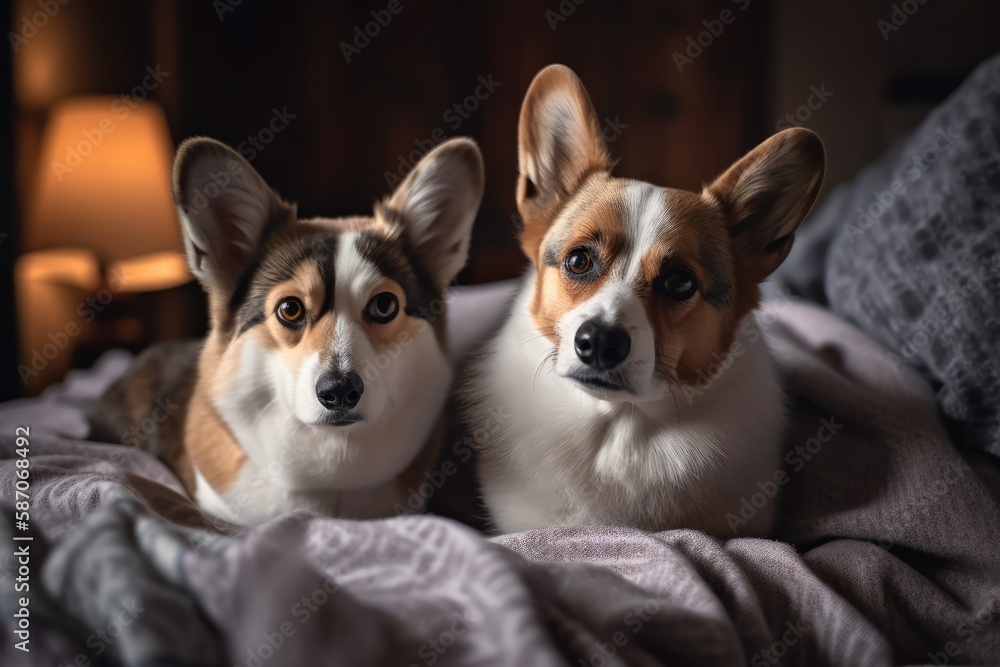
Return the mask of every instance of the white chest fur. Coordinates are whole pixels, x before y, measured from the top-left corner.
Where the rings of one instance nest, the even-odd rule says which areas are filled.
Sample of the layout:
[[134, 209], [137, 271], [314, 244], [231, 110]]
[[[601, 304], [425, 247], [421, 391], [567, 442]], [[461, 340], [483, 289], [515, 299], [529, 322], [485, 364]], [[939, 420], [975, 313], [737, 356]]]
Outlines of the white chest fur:
[[[719, 536], [733, 536], [726, 515], [739, 512], [740, 501], [757, 491], [756, 482], [770, 479], [776, 471], [784, 414], [782, 395], [770, 363], [769, 350], [751, 315], [741, 325], [727, 359], [730, 367], [700, 388], [674, 389], [671, 397], [651, 403], [615, 403], [593, 397], [557, 374], [545, 360], [551, 349], [551, 342], [535, 333], [527, 308], [530, 286], [525, 286], [507, 323], [481, 361], [470, 389], [472, 426], [487, 435], [479, 445], [482, 453], [481, 478], [484, 497], [496, 525], [505, 533], [551, 525], [621, 524], [656, 530], [684, 527], [699, 528]], [[743, 535], [764, 535], [771, 529], [773, 507], [766, 507], [738, 531]]]
[[[237, 524], [254, 525], [291, 510], [312, 511], [327, 515], [355, 518], [373, 518], [392, 515], [394, 503], [402, 502], [406, 492], [396, 488], [395, 479], [416, 458], [428, 441], [443, 408], [452, 379], [451, 364], [439, 345], [432, 329], [429, 325], [412, 338], [412, 342], [386, 369], [387, 406], [382, 417], [345, 427], [305, 424], [286, 407], [290, 401], [277, 400], [269, 387], [284, 387], [280, 376], [268, 384], [258, 381], [265, 374], [282, 374], [281, 362], [253, 343], [246, 344], [232, 390], [215, 398], [215, 407], [248, 458], [232, 483], [222, 493], [211, 486], [196, 468], [196, 501], [208, 512]], [[289, 382], [286, 389], [294, 394], [294, 386]]]
[[333, 489], [326, 491], [296, 491], [276, 483], [251, 462], [243, 468], [233, 485], [223, 493], [217, 492], [196, 469], [196, 500], [200, 507], [210, 514], [239, 525], [256, 525], [290, 511], [314, 512], [326, 516], [346, 516], [358, 519], [367, 519], [391, 516], [396, 505], [407, 506], [403, 496], [392, 481], [365, 489]]

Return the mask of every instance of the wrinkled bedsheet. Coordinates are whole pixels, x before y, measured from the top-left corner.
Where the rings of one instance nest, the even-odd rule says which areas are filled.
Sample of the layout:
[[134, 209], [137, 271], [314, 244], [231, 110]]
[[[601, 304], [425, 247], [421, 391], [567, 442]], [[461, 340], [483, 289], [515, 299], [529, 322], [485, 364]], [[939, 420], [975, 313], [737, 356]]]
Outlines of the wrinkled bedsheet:
[[[792, 410], [784, 467], [747, 500], [746, 513], [775, 502], [780, 514], [778, 539], [718, 539], [687, 529], [653, 534], [614, 526], [555, 528], [490, 538], [461, 523], [441, 516], [405, 516], [363, 523], [293, 513], [249, 531], [215, 523], [200, 513], [166, 466], [137, 449], [88, 443], [80, 402], [96, 395], [127, 364], [127, 356], [111, 355], [42, 398], [0, 406], [0, 543], [13, 546], [12, 534], [35, 536], [30, 543], [30, 654], [15, 649], [14, 620], [18, 564], [9, 546], [0, 547], [2, 665], [53, 665], [464, 665], [792, 665], [977, 664], [1000, 663], [1000, 474], [986, 455], [956, 450], [939, 428], [930, 388], [907, 367], [894, 368], [883, 349], [859, 331], [817, 308], [781, 299], [768, 304], [760, 315], [791, 396]], [[15, 429], [30, 425], [30, 531], [20, 531], [14, 521]], [[445, 449], [445, 460], [471, 474], [465, 440]], [[467, 489], [449, 474], [435, 477], [434, 492], [442, 497]], [[481, 308], [488, 300], [466, 293], [464, 307]], [[473, 496], [450, 501], [476, 514]], [[480, 317], [482, 332], [494, 326]]]

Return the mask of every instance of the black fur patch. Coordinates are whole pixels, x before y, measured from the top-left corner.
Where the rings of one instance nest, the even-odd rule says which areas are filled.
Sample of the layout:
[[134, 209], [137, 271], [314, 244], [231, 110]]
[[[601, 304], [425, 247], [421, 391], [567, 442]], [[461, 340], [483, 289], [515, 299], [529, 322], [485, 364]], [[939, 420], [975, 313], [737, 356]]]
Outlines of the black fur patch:
[[337, 239], [333, 233], [319, 232], [307, 235], [297, 235], [289, 233], [277, 233], [270, 238], [266, 250], [247, 275], [241, 301], [232, 304], [236, 314], [237, 336], [263, 321], [270, 313], [265, 312], [266, 300], [273, 286], [290, 279], [303, 262], [312, 261], [316, 263], [326, 290], [324, 303], [318, 317], [333, 308], [335, 281], [334, 261]]
[[[434, 310], [440, 311], [440, 305], [432, 309], [435, 301], [440, 296], [429, 273], [424, 266], [416, 250], [402, 233], [399, 240], [392, 240], [373, 232], [361, 232], [355, 240], [355, 248], [359, 255], [376, 266], [383, 275], [399, 283], [405, 294], [407, 303], [406, 314], [431, 321], [435, 319]], [[392, 212], [383, 210], [383, 215], [390, 219]]]
[[272, 239], [287, 233], [290, 211], [283, 211], [280, 206], [277, 210], [273, 210], [254, 251], [248, 259], [245, 268], [229, 298], [229, 312], [238, 312], [246, 300], [257, 271], [268, 254], [272, 245]]
[[551, 267], [559, 267], [561, 263], [560, 259], [562, 250], [561, 244], [553, 244], [548, 246], [543, 254], [543, 265]]

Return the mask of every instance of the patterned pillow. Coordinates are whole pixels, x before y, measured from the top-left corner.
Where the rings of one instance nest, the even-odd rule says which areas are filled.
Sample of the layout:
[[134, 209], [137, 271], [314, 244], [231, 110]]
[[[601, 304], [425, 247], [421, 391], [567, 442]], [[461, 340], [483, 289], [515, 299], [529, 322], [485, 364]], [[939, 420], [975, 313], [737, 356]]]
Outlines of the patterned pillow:
[[[825, 297], [831, 308], [869, 333], [889, 349], [893, 364], [910, 364], [922, 373], [937, 391], [937, 401], [957, 444], [982, 448], [1000, 457], [1000, 57], [995, 57], [980, 66], [947, 101], [928, 116], [916, 132], [865, 172], [852, 184], [835, 191], [813, 218], [817, 236], [833, 233], [825, 263]], [[825, 244], [807, 239], [801, 253], [814, 253]]]

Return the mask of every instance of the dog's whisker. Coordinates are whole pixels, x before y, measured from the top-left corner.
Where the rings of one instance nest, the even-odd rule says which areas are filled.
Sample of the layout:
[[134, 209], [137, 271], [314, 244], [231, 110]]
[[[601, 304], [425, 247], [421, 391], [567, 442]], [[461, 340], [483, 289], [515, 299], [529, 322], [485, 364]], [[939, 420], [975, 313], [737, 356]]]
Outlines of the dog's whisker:
[[[689, 375], [693, 376], [698, 375], [690, 367], [679, 360], [669, 357], [658, 352], [655, 353], [657, 360], [669, 362], [676, 364]], [[668, 380], [673, 384], [680, 387], [679, 379], [668, 374], [667, 375]], [[710, 382], [704, 389], [706, 391], [712, 391], [714, 383]]]
[[521, 343], [519, 347], [522, 347], [535, 340], [537, 340], [541, 338], [546, 338], [547, 336], [545, 334], [541, 334], [528, 339]]
[[544, 355], [535, 372], [533, 379], [533, 391], [537, 391], [537, 382], [541, 372], [545, 364], [553, 358], [557, 351], [553, 349]]
[[667, 390], [668, 394], [670, 395], [675, 405], [675, 423], [680, 424], [680, 412], [679, 405], [677, 402], [676, 396], [668, 385]]
[[262, 408], [252, 424], [250, 429], [253, 429], [257, 424], [266, 411], [272, 406], [278, 402], [278, 397], [276, 397]]

